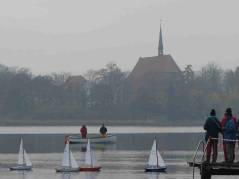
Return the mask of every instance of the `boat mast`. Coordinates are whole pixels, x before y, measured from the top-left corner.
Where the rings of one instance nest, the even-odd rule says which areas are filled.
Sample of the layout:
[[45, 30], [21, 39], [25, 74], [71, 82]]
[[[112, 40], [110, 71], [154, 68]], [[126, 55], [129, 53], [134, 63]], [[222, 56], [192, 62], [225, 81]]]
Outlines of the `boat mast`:
[[72, 168], [71, 161], [70, 150], [70, 146], [69, 141], [67, 142], [68, 146], [68, 150], [69, 160], [69, 164], [70, 166], [68, 167]]
[[158, 161], [158, 155], [157, 142], [156, 138], [155, 136], [156, 146], [156, 151], [157, 163], [157, 168], [159, 166]]
[[23, 164], [21, 165], [24, 165], [25, 160], [24, 153], [23, 140], [21, 136], [21, 142], [22, 146], [21, 144], [22, 149], [23, 159]]
[[90, 153], [91, 165], [92, 168], [93, 166], [92, 156], [91, 147], [89, 147]]

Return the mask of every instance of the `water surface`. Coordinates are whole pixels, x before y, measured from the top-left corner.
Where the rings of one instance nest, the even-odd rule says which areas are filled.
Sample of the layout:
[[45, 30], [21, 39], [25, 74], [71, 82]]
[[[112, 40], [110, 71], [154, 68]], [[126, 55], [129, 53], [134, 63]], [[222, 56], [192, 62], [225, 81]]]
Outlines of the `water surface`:
[[[75, 134], [79, 133], [80, 129], [80, 126], [26, 126], [28, 127], [22, 126], [14, 126], [16, 127], [10, 126], [3, 126], [5, 127], [0, 127], [0, 134], [67, 134], [72, 133], [70, 134]], [[196, 127], [160, 127], [142, 126], [144, 127], [136, 126], [107, 126], [109, 132], [117, 134], [127, 134], [132, 133], [130, 134], [139, 133], [198, 133], [203, 132], [203, 128], [195, 126]], [[87, 126], [88, 132], [89, 133], [99, 133], [99, 127], [101, 126]]]
[[[192, 169], [187, 166], [187, 161], [191, 159], [197, 142], [204, 137], [204, 133], [202, 132], [200, 127], [175, 128], [141, 127], [132, 128], [118, 127], [113, 128], [109, 127], [109, 130], [117, 134], [117, 143], [108, 145], [94, 144], [92, 146], [95, 152], [99, 163], [102, 167], [102, 171], [98, 173], [91, 173], [59, 174], [55, 172], [55, 168], [60, 165], [64, 147], [64, 136], [70, 133], [77, 133], [78, 127], [49, 127], [42, 127], [38, 129], [35, 127], [7, 127], [9, 128], [2, 127], [2, 131], [0, 137], [0, 178], [7, 179], [43, 179], [47, 178], [56, 179], [188, 179], [192, 179]], [[149, 153], [154, 137], [158, 140], [160, 151], [168, 167], [167, 173], [155, 174], [144, 172], [144, 168], [147, 163]], [[25, 147], [29, 154], [32, 160], [34, 168], [32, 172], [10, 172], [8, 168], [16, 164], [19, 141], [21, 135], [24, 139]], [[70, 145], [74, 155], [80, 165], [84, 163], [85, 144], [81, 145]], [[214, 177], [215, 178], [224, 179], [228, 178], [233, 179], [238, 178], [238, 176], [230, 177], [226, 176]], [[88, 127], [89, 131], [97, 132], [98, 127]], [[198, 170], [196, 170], [196, 179], [200, 178]], [[131, 134], [128, 130], [132, 130]]]

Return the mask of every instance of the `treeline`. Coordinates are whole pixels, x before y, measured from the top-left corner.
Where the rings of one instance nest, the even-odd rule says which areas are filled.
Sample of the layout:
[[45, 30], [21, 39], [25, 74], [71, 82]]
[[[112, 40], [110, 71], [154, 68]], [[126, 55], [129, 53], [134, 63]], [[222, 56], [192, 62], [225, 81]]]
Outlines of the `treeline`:
[[66, 73], [53, 74], [49, 75], [33, 75], [28, 69], [7, 67], [3, 65], [0, 66], [0, 119], [25, 120], [23, 119], [38, 120], [99, 120], [103, 119], [114, 120], [139, 120], [174, 121], [178, 124], [182, 121], [187, 121], [190, 123], [194, 123], [198, 121], [204, 121], [206, 116], [211, 108], [215, 108], [220, 115], [222, 115], [226, 107], [231, 107], [236, 115], [239, 111], [239, 98], [238, 94], [239, 88], [239, 67], [234, 70], [224, 70], [214, 64], [209, 64], [204, 67], [198, 72], [193, 71], [192, 66], [188, 65], [182, 72], [182, 78], [172, 81], [171, 85], [161, 90], [154, 90], [154, 84], [152, 83], [141, 91], [137, 93], [133, 90], [127, 79], [129, 72], [123, 72], [116, 64], [110, 63], [105, 68], [98, 70], [90, 70], [83, 77], [87, 80], [77, 87], [67, 86], [66, 81], [70, 75]]

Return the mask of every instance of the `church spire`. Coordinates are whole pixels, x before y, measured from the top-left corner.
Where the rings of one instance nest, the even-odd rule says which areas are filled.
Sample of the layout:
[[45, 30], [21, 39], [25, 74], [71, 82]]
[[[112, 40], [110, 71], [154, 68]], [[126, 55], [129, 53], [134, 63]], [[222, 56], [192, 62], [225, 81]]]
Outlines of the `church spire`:
[[161, 22], [160, 20], [160, 29], [159, 38], [158, 51], [158, 56], [165, 54], [163, 52], [163, 41], [162, 37], [163, 39], [162, 35]]

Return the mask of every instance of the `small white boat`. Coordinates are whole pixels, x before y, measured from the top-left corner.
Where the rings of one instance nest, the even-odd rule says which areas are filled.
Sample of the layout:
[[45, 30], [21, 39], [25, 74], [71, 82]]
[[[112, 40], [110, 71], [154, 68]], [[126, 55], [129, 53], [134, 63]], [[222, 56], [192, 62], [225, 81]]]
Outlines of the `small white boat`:
[[167, 167], [158, 150], [157, 143], [156, 139], [154, 139], [154, 140], [150, 154], [149, 158], [148, 163], [145, 169], [145, 172], [165, 172]]
[[62, 162], [62, 164], [60, 168], [56, 168], [56, 172], [79, 172], [79, 167], [70, 149], [69, 145], [69, 141], [68, 140], [65, 146]]
[[92, 172], [99, 171], [100, 171], [101, 168], [98, 164], [97, 166], [97, 161], [94, 153], [90, 146], [90, 140], [88, 140], [86, 153], [85, 156], [85, 165], [81, 167], [80, 166], [80, 171]]
[[82, 143], [87, 143], [89, 138], [90, 139], [91, 143], [115, 143], [117, 139], [116, 135], [111, 134], [107, 134], [107, 136], [105, 137], [103, 137], [98, 134], [91, 134], [89, 135], [88, 133], [88, 138], [82, 138], [80, 134], [74, 134], [76, 135], [72, 135], [68, 136], [68, 140], [69, 140], [71, 144]]
[[20, 144], [18, 157], [18, 161], [17, 166], [11, 167], [10, 166], [10, 170], [31, 170], [32, 168], [32, 163], [26, 151], [23, 146], [23, 140], [21, 137]]

